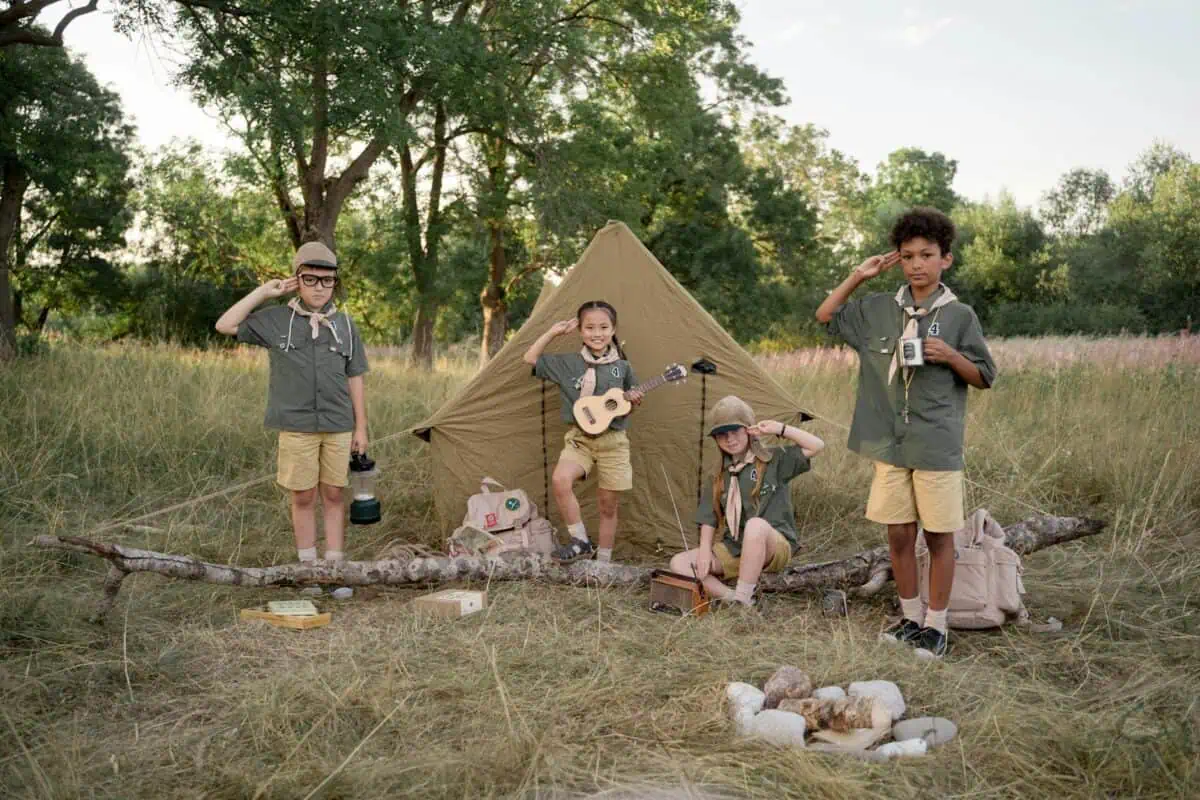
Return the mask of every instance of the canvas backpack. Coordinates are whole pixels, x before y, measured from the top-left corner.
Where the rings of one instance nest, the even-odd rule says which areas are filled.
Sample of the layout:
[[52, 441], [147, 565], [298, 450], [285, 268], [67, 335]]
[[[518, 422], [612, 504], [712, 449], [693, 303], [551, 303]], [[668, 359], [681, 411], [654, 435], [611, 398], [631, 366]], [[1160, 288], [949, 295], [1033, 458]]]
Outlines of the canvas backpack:
[[[962, 629], [976, 629], [998, 627], [1009, 621], [1018, 621], [1024, 614], [1021, 558], [1005, 544], [1005, 532], [985, 509], [979, 509], [967, 521], [966, 526], [954, 532], [955, 569], [947, 616], [948, 627]], [[916, 550], [922, 604], [928, 605], [930, 558], [923, 536], [918, 538]]]
[[448, 551], [451, 556], [472, 555], [497, 555], [517, 551], [530, 552], [549, 555], [555, 547], [553, 528], [547, 520], [539, 516], [537, 507], [522, 489], [508, 490], [496, 480], [486, 477], [481, 481], [481, 492], [468, 498], [467, 511], [462, 524], [451, 536], [448, 543]]

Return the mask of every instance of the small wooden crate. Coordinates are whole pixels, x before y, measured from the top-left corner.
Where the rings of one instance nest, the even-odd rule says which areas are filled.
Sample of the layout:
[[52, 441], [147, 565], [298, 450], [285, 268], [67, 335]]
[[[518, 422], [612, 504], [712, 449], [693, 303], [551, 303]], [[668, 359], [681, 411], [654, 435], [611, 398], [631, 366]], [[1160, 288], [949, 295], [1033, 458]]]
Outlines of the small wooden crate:
[[323, 627], [331, 622], [332, 613], [328, 612], [305, 616], [277, 614], [262, 608], [240, 609], [239, 616], [241, 620], [261, 620], [278, 627], [301, 630]]
[[654, 570], [651, 574], [650, 597], [649, 604], [650, 610], [668, 613], [699, 616], [708, 613], [709, 607], [702, 585], [697, 578], [663, 570]]
[[448, 589], [414, 599], [412, 603], [415, 610], [440, 616], [456, 618], [480, 611], [487, 607], [487, 591]]

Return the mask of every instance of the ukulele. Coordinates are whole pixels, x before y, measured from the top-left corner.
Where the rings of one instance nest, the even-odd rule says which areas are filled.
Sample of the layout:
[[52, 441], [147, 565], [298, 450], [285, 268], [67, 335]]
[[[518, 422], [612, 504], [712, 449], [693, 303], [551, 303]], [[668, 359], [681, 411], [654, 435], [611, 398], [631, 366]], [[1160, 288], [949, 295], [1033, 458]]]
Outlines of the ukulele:
[[[574, 404], [573, 413], [575, 421], [582, 430], [591, 435], [598, 435], [606, 431], [613, 420], [626, 415], [632, 410], [632, 405], [627, 398], [627, 391], [620, 388], [612, 388], [602, 395], [594, 395], [579, 398]], [[629, 390], [646, 393], [665, 384], [686, 379], [687, 371], [681, 364], [672, 364], [660, 375]]]

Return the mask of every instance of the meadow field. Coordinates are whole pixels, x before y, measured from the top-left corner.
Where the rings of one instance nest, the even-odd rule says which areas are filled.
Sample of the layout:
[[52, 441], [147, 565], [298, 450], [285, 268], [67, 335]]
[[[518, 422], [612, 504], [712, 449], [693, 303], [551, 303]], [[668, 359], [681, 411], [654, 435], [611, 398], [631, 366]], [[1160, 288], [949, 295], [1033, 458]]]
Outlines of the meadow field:
[[[0, 796], [30, 798], [736, 797], [753, 798], [1187, 798], [1200, 792], [1200, 338], [1163, 338], [1010, 340], [993, 342], [1001, 377], [993, 391], [972, 393], [968, 426], [968, 505], [987, 507], [1003, 524], [1040, 512], [1104, 518], [1110, 527], [1100, 536], [1043, 551], [1025, 559], [1026, 601], [1035, 619], [1062, 619], [1058, 634], [1015, 629], [957, 634], [947, 660], [930, 665], [876, 641], [895, 592], [852, 603], [847, 619], [824, 617], [817, 597], [772, 595], [761, 619], [731, 616], [686, 620], [644, 612], [645, 591], [579, 589], [523, 583], [493, 584], [488, 612], [453, 621], [415, 616], [405, 605], [419, 590], [360, 591], [323, 629], [299, 633], [235, 621], [238, 608], [291, 595], [138, 576], [128, 579], [106, 626], [89, 624], [106, 566], [97, 558], [28, 548], [35, 534], [77, 534], [272, 473], [274, 437], [261, 426], [266, 357], [253, 351], [209, 352], [134, 345], [93, 348], [59, 345], [0, 369]], [[722, 712], [723, 688], [729, 680], [763, 681], [780, 663], [801, 666], [821, 685], [883, 677], [900, 684], [913, 715], [947, 715], [960, 726], [959, 738], [922, 760], [870, 764], [737, 740]], [[862, 519], [870, 466], [843, 447], [854, 396], [854, 357], [831, 349], [764, 357], [762, 362], [821, 418], [810, 426], [830, 444], [812, 473], [793, 483], [805, 561], [836, 557], [882, 543], [881, 530]], [[400, 432], [443, 402], [470, 375], [465, 363], [442, 363], [432, 376], [380, 357], [368, 379], [374, 454], [385, 466], [383, 524], [349, 533], [349, 558], [372, 559], [396, 538], [439, 547], [423, 443]], [[261, 565], [294, 561], [285, 498], [269, 481], [98, 538], [225, 563]]]

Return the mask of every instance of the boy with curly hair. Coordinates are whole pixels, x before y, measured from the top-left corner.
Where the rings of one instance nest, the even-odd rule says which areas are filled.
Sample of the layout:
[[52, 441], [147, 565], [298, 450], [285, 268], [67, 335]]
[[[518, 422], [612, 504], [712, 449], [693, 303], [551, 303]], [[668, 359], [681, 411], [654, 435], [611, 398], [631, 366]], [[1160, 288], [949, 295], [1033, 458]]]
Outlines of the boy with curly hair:
[[[916, 646], [923, 655], [940, 658], [948, 647], [946, 614], [954, 573], [954, 531], [964, 525], [963, 448], [968, 387], [991, 388], [997, 372], [975, 312], [941, 282], [942, 273], [951, 266], [955, 225], [942, 211], [919, 207], [906, 212], [894, 225], [890, 239], [896, 250], [864, 260], [820, 305], [815, 318], [857, 351], [860, 361], [859, 387], [848, 447], [873, 461], [875, 471], [867, 506], [866, 518], [887, 525], [890, 558], [904, 618], [884, 634], [888, 639]], [[896, 294], [876, 293], [851, 301], [850, 296], [860, 285], [900, 263], [907, 282]], [[920, 601], [915, 547], [920, 522], [931, 557], [928, 613]], [[902, 339], [921, 338], [925, 364], [911, 367], [902, 366]]]

